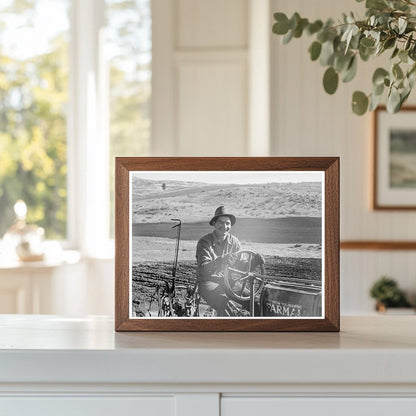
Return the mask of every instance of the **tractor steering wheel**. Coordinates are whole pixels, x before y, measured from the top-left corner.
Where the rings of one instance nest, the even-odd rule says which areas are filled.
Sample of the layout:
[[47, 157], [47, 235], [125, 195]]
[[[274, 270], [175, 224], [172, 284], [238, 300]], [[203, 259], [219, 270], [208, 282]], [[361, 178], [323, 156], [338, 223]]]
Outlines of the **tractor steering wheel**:
[[236, 253], [238, 259], [230, 266], [226, 266], [224, 272], [224, 286], [226, 294], [234, 301], [241, 302], [249, 301], [251, 296], [250, 289], [251, 283], [253, 286], [253, 291], [254, 297], [260, 293], [263, 287], [264, 283], [263, 277], [264, 273], [264, 260], [260, 255], [251, 250], [241, 250]]

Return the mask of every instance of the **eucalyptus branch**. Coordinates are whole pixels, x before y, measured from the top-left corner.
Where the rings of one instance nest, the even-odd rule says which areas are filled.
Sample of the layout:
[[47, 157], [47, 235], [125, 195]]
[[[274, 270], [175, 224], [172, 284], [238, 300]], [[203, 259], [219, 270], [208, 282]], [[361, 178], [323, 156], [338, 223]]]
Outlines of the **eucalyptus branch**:
[[[283, 43], [288, 43], [294, 38], [298, 38], [307, 33], [315, 38], [309, 49], [310, 56], [313, 61], [318, 61], [326, 68], [323, 78], [323, 87], [328, 94], [334, 94], [338, 87], [339, 81], [348, 82], [355, 77], [357, 70], [357, 61], [361, 60], [365, 62], [391, 50], [390, 60], [392, 64], [387, 68], [377, 68], [374, 72], [372, 82], [372, 91], [369, 95], [357, 90], [353, 93], [352, 108], [355, 113], [361, 115], [376, 108], [387, 91], [386, 102], [387, 109], [391, 112], [398, 112], [414, 87], [416, 75], [416, 22], [416, 3], [409, 0], [366, 0], [366, 19], [356, 19], [353, 14], [347, 15], [334, 26], [333, 19], [328, 19], [325, 23], [320, 20], [312, 22], [296, 13], [290, 19], [283, 13], [274, 13], [276, 22], [273, 26], [273, 32], [278, 35], [283, 35]], [[359, 3], [364, 0], [355, 0]]]

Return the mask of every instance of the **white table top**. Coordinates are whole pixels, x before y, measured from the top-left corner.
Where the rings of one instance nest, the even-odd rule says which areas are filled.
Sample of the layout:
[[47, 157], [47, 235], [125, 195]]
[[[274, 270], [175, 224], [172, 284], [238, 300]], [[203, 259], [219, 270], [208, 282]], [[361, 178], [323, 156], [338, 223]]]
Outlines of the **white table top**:
[[353, 383], [358, 381], [368, 383], [407, 383], [416, 384], [416, 316], [387, 316], [345, 317], [341, 319], [341, 333], [115, 333], [112, 319], [105, 317], [68, 318], [56, 316], [36, 316], [2, 315], [0, 319], [0, 382], [95, 382], [176, 384], [181, 383], [248, 383]]
[[68, 317], [53, 315], [0, 315], [0, 350], [103, 350], [116, 350], [128, 349], [139, 350], [170, 349], [199, 350], [203, 349], [218, 350], [246, 350], [250, 349], [278, 351], [283, 349], [348, 350], [366, 349], [379, 350], [398, 350], [405, 349], [416, 350], [416, 316], [400, 316], [380, 315], [356, 317], [341, 317], [341, 333], [316, 333], [312, 332], [294, 333], [208, 333], [173, 332], [155, 333], [135, 332], [131, 333], [114, 331], [113, 318], [102, 316]]

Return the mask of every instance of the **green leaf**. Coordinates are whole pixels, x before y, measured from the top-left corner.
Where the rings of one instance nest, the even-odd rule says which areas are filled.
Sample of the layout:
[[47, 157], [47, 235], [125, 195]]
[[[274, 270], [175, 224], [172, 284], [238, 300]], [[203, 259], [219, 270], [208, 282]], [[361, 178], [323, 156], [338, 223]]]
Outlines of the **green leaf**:
[[[336, 36], [333, 41], [333, 42], [334, 51], [338, 50], [339, 48], [341, 52], [340, 46], [341, 44], [341, 40], [340, 36]], [[344, 51], [342, 51], [343, 53], [344, 55]]]
[[317, 37], [316, 37], [319, 42], [324, 43], [328, 40], [327, 31], [328, 30], [322, 29], [317, 35]]
[[379, 44], [380, 40], [381, 34], [380, 32], [375, 30], [371, 30], [370, 33], [371, 38], [374, 39], [375, 43], [375, 46]]
[[413, 64], [411, 68], [410, 68], [407, 73], [408, 77], [410, 75], [416, 74], [416, 64]]
[[346, 42], [345, 53], [348, 51], [350, 45], [351, 39], [352, 41], [353, 36], [359, 33], [359, 28], [354, 24], [350, 26], [349, 26], [342, 36], [341, 41], [345, 41]]
[[329, 27], [327, 30], [327, 37], [329, 41], [333, 41], [338, 37], [339, 37], [337, 30], [333, 27]]
[[396, 79], [402, 79], [404, 75], [404, 74], [399, 64], [394, 64], [392, 68], [392, 72]]
[[322, 46], [322, 48], [320, 56], [320, 62], [322, 66], [327, 66], [332, 64], [334, 60], [334, 49], [333, 42], [331, 41], [326, 41]]
[[399, 52], [399, 48], [395, 47], [391, 56], [390, 59], [394, 59], [398, 54]]
[[284, 35], [288, 32], [290, 28], [289, 24], [289, 20], [285, 14], [280, 12], [278, 13], [274, 13], [274, 18], [276, 22], [273, 26], [273, 33], [280, 35]]
[[335, 54], [334, 59], [334, 63], [333, 65], [335, 70], [341, 73], [345, 69], [349, 66], [351, 58], [351, 54], [346, 55], [338, 53]]
[[320, 55], [322, 47], [322, 45], [320, 42], [316, 41], [314, 41], [309, 48], [310, 56], [311, 56], [311, 60], [314, 61], [318, 59]]
[[292, 16], [290, 20], [290, 29], [294, 30], [297, 26], [301, 20], [299, 13], [295, 12]]
[[388, 8], [388, 6], [385, 0], [367, 0], [366, 2], [366, 6], [364, 6], [368, 9], [384, 10], [384, 9]]
[[376, 86], [382, 84], [384, 84], [384, 80], [389, 74], [389, 72], [383, 68], [378, 68], [374, 71], [373, 75], [372, 80], [373, 85]]
[[395, 0], [393, 3], [393, 8], [402, 11], [407, 11], [409, 8], [409, 6], [405, 4], [402, 0]]
[[309, 25], [306, 29], [306, 32], [310, 35], [311, 35], [318, 32], [322, 29], [323, 25], [323, 22], [320, 20], [316, 20], [316, 21], [310, 24]]
[[408, 75], [409, 86], [410, 90], [412, 90], [416, 79], [416, 74], [414, 73]]
[[357, 60], [355, 54], [351, 59], [347, 70], [343, 76], [342, 81], [345, 83], [350, 82], [355, 76], [357, 72]]
[[398, 35], [399, 33], [399, 27], [398, 23], [394, 20], [391, 20], [389, 24], [390, 29], [394, 32], [395, 35]]
[[368, 98], [363, 92], [359, 91], [355, 91], [353, 94], [352, 101], [352, 109], [355, 114], [360, 115], [361, 115], [365, 114], [369, 105], [369, 101]]
[[392, 87], [390, 93], [387, 98], [386, 105], [388, 112], [392, 113], [396, 113], [400, 108], [400, 103], [401, 99], [399, 91], [396, 88]]
[[370, 112], [376, 109], [381, 101], [382, 95], [377, 95], [371, 94], [370, 99], [369, 105], [369, 109], [368, 109]]
[[374, 86], [373, 84], [373, 95], [380, 96], [383, 94], [385, 87], [384, 83]]
[[358, 49], [360, 41], [362, 35], [360, 31], [357, 35], [353, 36], [353, 37], [350, 44], [350, 49], [354, 49], [354, 50]]
[[328, 67], [324, 74], [323, 81], [323, 85], [326, 92], [331, 95], [335, 93], [337, 89], [338, 85], [339, 76], [338, 74], [333, 67]]
[[283, 37], [282, 42], [284, 45], [289, 43], [292, 40], [293, 36], [293, 30], [289, 30]]
[[375, 52], [375, 48], [367, 48], [360, 44], [359, 49], [359, 54], [361, 58], [364, 62], [366, 62], [373, 56]]
[[407, 25], [407, 19], [401, 16], [401, 17], [398, 18], [398, 23], [399, 33], [400, 35], [404, 33], [406, 29]]
[[375, 43], [375, 40], [373, 38], [369, 37], [363, 37], [360, 42], [360, 46], [362, 46], [366, 48], [370, 48], [374, 47]]
[[386, 13], [382, 13], [384, 14], [379, 14], [377, 18], [378, 24], [383, 25], [387, 24], [390, 18], [390, 15]]
[[412, 89], [415, 83], [416, 77], [416, 64], [412, 64], [414, 65], [407, 71], [407, 78], [409, 82], [409, 88]]
[[410, 46], [413, 39], [413, 33], [411, 33], [408, 37], [405, 44], [404, 49], [407, 50], [408, 50]]
[[416, 60], [416, 45], [414, 45], [410, 47], [408, 51], [408, 56], [409, 54], [410, 59], [415, 60]]
[[293, 30], [293, 35], [296, 39], [297, 38], [301, 37], [303, 32], [304, 28], [306, 28], [308, 24], [308, 20], [306, 19], [299, 19], [296, 26]]
[[399, 58], [403, 63], [407, 63], [408, 61], [408, 54], [406, 50], [400, 50], [399, 55], [398, 53]]
[[404, 90], [403, 91], [400, 95], [400, 105], [399, 110], [400, 110], [403, 104], [407, 99], [411, 92], [411, 90], [412, 89], [408, 88]]
[[394, 37], [390, 37], [392, 38], [387, 38], [385, 42], [383, 44], [384, 49], [388, 49], [393, 47], [396, 43], [396, 38]]

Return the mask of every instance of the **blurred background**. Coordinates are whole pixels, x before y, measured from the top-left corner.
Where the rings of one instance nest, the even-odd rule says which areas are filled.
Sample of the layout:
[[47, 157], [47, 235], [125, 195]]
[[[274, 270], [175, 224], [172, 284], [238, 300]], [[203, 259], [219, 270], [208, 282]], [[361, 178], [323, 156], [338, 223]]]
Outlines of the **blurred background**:
[[[352, 10], [363, 16], [362, 6], [351, 0], [167, 0], [2, 0], [0, 7], [0, 236], [6, 235], [0, 247], [0, 313], [114, 314], [114, 156], [341, 156], [341, 241], [416, 241], [416, 211], [372, 211], [372, 115], [356, 116], [351, 113], [351, 93], [356, 89], [369, 90], [375, 63], [360, 64], [357, 77], [351, 84], [343, 84], [334, 96], [327, 95], [322, 88], [323, 68], [310, 62], [307, 51], [311, 40], [305, 36], [285, 46], [271, 31], [274, 12], [299, 13], [313, 19], [335, 17]], [[341, 249], [341, 314], [373, 314], [374, 302], [368, 294], [372, 284], [384, 274], [394, 277], [414, 304], [416, 296], [415, 256], [412, 250], [375, 250], [359, 243], [352, 249]], [[22, 199], [27, 205], [26, 223], [42, 227], [46, 241], [44, 253], [38, 261], [22, 261], [9, 254], [7, 235], [16, 218], [14, 204]], [[31, 229], [28, 234], [36, 235], [40, 229]], [[416, 102], [411, 95], [408, 103]]]

